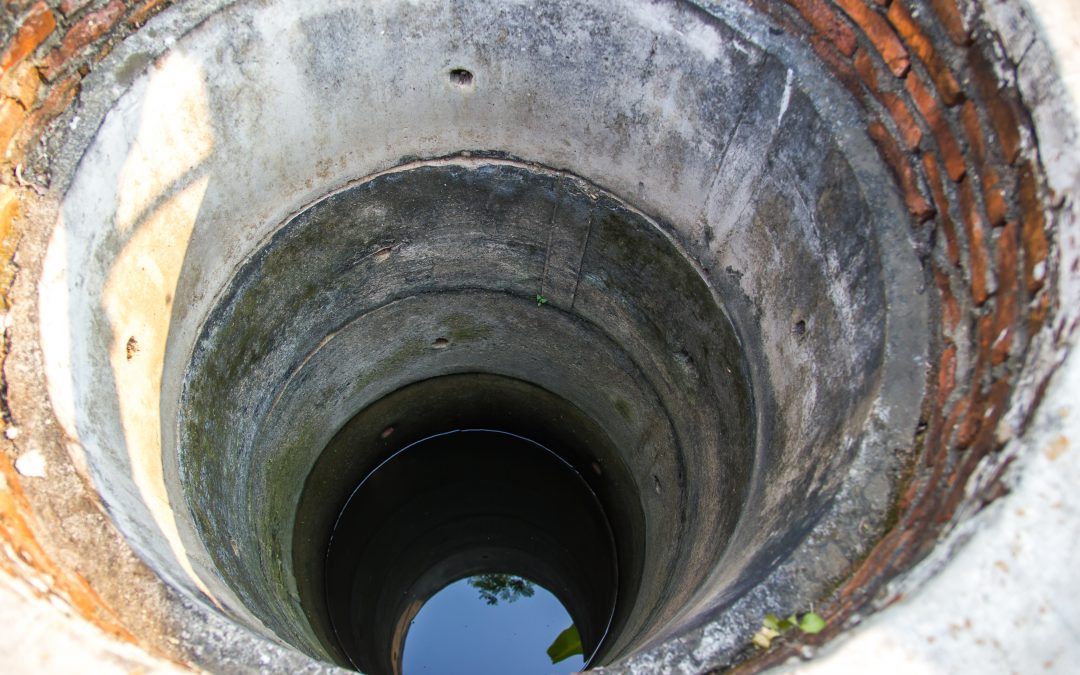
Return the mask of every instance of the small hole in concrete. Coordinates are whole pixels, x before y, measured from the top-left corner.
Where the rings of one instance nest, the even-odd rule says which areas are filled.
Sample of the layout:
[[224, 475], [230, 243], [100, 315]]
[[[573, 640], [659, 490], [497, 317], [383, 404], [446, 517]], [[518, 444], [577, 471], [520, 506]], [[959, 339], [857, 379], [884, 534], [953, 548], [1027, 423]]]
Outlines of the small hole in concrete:
[[472, 85], [473, 81], [473, 75], [469, 70], [457, 68], [450, 71], [449, 74], [449, 78], [452, 83], [462, 87], [467, 87]]
[[393, 248], [389, 246], [382, 248], [375, 252], [374, 259], [378, 262], [383, 262], [389, 258], [393, 250]]
[[139, 343], [134, 336], [130, 336], [126, 344], [126, 357], [129, 362], [140, 349]]
[[797, 340], [801, 341], [805, 337], [807, 330], [807, 326], [805, 320], [798, 320], [793, 326], [792, 331]]
[[449, 346], [449, 340], [445, 338], [441, 337], [436, 339], [432, 342], [432, 348], [437, 349], [444, 349]]

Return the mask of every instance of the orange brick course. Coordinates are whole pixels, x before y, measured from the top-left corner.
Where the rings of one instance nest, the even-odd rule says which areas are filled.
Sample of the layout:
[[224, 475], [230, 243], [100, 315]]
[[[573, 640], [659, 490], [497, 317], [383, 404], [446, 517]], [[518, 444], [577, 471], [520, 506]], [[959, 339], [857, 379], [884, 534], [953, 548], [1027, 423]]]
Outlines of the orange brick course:
[[24, 58], [30, 55], [56, 28], [56, 22], [53, 14], [44, 1], [39, 1], [33, 7], [15, 34], [14, 38], [5, 48], [0, 56], [0, 74], [3, 74]]

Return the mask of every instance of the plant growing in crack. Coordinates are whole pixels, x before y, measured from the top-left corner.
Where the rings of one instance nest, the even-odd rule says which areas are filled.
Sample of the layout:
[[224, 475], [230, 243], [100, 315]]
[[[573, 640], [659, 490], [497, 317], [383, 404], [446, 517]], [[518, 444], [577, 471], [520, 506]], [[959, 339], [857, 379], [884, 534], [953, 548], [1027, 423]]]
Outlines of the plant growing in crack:
[[767, 614], [763, 620], [762, 625], [754, 635], [752, 641], [755, 646], [761, 649], [767, 649], [771, 646], [772, 640], [795, 628], [807, 634], [817, 634], [826, 627], [827, 623], [821, 616], [812, 611], [797, 617], [794, 613], [784, 620], [771, 613]]
[[548, 303], [548, 299], [542, 294], [536, 294], [535, 298], [538, 307], [542, 306]]

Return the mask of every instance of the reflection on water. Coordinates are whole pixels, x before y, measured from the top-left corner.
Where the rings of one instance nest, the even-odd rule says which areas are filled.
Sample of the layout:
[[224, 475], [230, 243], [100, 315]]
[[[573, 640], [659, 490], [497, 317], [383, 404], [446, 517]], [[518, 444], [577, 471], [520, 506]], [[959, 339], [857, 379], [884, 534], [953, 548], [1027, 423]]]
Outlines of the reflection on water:
[[521, 578], [503, 574], [488, 574], [456, 581], [434, 595], [419, 611], [406, 637], [403, 658], [403, 675], [476, 675], [513, 673], [517, 675], [562, 675], [579, 671], [585, 665], [582, 656], [577, 654], [553, 664], [548, 650], [573, 621], [560, 602], [546, 589]]

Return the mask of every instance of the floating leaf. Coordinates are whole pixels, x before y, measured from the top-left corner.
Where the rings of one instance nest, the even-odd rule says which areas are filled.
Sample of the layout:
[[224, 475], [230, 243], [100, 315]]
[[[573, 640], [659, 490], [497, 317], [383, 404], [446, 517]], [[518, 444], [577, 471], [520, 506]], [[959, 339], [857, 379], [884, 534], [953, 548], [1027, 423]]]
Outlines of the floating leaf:
[[554, 664], [576, 655], [583, 655], [583, 650], [579, 631], [574, 624], [560, 633], [546, 651]]
[[824, 619], [814, 612], [809, 612], [801, 617], [798, 623], [798, 627], [804, 632], [810, 634], [816, 634], [823, 630], [827, 625]]

